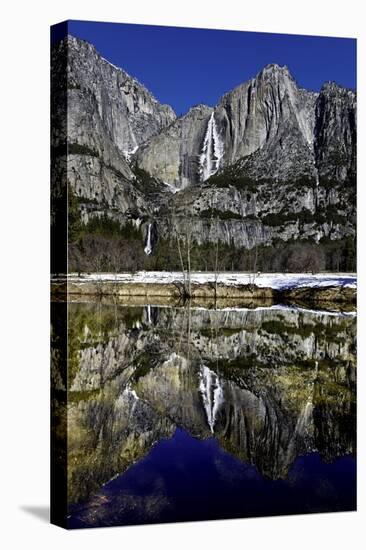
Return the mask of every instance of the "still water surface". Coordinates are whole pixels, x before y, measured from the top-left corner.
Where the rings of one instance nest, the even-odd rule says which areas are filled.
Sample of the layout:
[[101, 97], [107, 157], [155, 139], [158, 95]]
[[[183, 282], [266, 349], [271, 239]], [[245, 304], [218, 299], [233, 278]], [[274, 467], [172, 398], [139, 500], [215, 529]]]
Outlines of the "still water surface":
[[54, 366], [54, 384], [69, 389], [67, 414], [69, 524], [70, 528], [284, 514], [352, 510], [356, 507], [356, 411], [355, 316], [278, 307], [250, 309], [231, 308], [219, 309], [110, 305], [74, 303], [68, 306], [69, 365], [68, 381]]

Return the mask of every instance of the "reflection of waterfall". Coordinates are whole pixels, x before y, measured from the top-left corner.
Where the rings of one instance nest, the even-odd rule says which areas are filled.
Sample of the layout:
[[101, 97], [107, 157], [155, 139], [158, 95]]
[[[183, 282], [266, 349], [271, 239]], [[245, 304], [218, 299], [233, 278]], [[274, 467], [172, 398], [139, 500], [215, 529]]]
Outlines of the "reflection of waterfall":
[[313, 411], [314, 407], [312, 402], [309, 399], [302, 410], [300, 414], [296, 425], [295, 432], [296, 436], [305, 439], [306, 436], [309, 435], [312, 428], [312, 419]]
[[142, 319], [145, 324], [150, 325], [156, 325], [159, 319], [159, 308], [155, 306], [149, 304], [145, 306], [144, 307], [144, 311]]
[[151, 324], [151, 306], [149, 305], [147, 305], [147, 316], [148, 324]]
[[125, 400], [127, 401], [128, 405], [128, 413], [130, 418], [132, 418], [135, 412], [136, 407], [138, 400], [139, 402], [139, 398], [136, 393], [136, 392], [132, 387], [130, 383], [127, 383], [127, 384], [120, 398], [120, 399]]
[[224, 400], [223, 394], [223, 390], [220, 384], [220, 381], [217, 375], [206, 366], [202, 366], [200, 370], [200, 383], [199, 388], [202, 395], [204, 407], [206, 412], [208, 422], [211, 432], [214, 433], [214, 427], [218, 410]]
[[201, 180], [204, 181], [217, 172], [218, 168], [219, 168], [223, 153], [223, 148], [220, 142], [215, 120], [214, 113], [212, 113], [208, 123], [206, 134], [204, 140], [203, 148], [200, 157], [200, 162]]
[[144, 249], [144, 252], [148, 255], [150, 255], [152, 251], [151, 240], [151, 229], [152, 225], [150, 222], [148, 226], [147, 240], [146, 245]]

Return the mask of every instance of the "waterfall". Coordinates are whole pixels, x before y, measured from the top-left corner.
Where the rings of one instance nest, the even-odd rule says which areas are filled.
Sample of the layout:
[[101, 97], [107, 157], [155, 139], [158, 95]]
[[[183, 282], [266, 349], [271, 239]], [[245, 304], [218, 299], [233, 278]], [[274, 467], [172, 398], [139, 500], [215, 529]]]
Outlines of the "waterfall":
[[150, 222], [148, 226], [147, 241], [144, 250], [145, 254], [150, 255], [152, 251], [151, 240], [151, 228], [152, 224]]
[[220, 141], [214, 116], [214, 112], [212, 112], [210, 119], [209, 119], [203, 145], [202, 152], [200, 156], [200, 167], [201, 181], [204, 181], [216, 173], [219, 168], [223, 154], [223, 147]]
[[137, 396], [136, 391], [132, 389], [132, 387], [130, 383], [128, 383], [125, 388], [122, 394], [121, 398], [126, 398], [129, 406], [129, 417], [133, 417], [138, 400], [139, 402], [139, 397]]
[[131, 157], [135, 154], [139, 147], [137, 144], [133, 149], [127, 150], [122, 151], [123, 154], [127, 162], [130, 163], [131, 159]]
[[199, 388], [201, 393], [209, 427], [211, 432], [214, 433], [214, 428], [216, 421], [217, 413], [224, 400], [223, 395], [223, 390], [220, 384], [220, 381], [217, 375], [207, 367], [203, 366], [200, 371], [200, 383]]

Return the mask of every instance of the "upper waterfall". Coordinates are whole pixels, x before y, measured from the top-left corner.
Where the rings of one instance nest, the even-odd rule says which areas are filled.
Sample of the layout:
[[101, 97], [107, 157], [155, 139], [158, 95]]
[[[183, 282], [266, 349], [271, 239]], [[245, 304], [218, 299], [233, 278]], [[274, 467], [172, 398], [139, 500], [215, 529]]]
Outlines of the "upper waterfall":
[[214, 116], [214, 112], [213, 111], [208, 122], [206, 133], [200, 158], [200, 167], [201, 181], [205, 181], [214, 174], [216, 173], [219, 168], [223, 154], [223, 145], [220, 140]]
[[200, 370], [200, 381], [199, 388], [201, 393], [209, 427], [211, 432], [214, 433], [214, 428], [216, 421], [218, 411], [224, 400], [223, 390], [221, 386], [220, 380], [216, 373], [212, 371], [206, 366], [203, 365]]

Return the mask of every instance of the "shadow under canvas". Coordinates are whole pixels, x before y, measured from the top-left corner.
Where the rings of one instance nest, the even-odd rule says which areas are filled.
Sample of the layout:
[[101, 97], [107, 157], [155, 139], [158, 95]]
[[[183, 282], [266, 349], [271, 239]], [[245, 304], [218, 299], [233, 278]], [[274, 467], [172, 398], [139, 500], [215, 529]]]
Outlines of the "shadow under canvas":
[[50, 510], [49, 506], [21, 506], [20, 509], [25, 512], [31, 515], [32, 515], [42, 521], [45, 522], [49, 523], [50, 519]]

